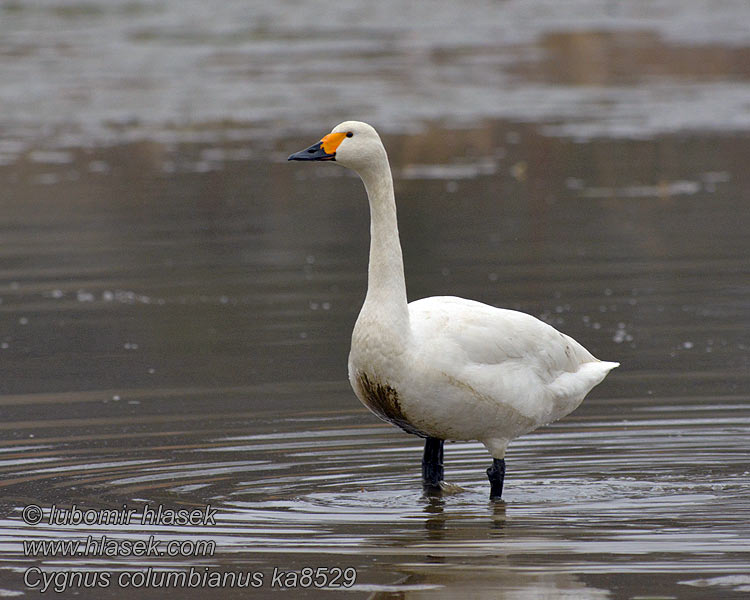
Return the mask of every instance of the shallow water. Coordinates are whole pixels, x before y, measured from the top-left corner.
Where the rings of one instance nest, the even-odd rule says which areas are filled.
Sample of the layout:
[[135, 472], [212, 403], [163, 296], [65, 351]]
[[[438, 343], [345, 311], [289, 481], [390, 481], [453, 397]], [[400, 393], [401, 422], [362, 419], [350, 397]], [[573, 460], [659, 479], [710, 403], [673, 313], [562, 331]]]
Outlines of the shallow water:
[[[630, 2], [544, 1], [395, 3], [277, 4], [231, 0], [215, 4], [182, 0], [0, 1], [0, 597], [39, 595], [39, 570], [109, 575], [109, 587], [85, 588], [63, 573], [44, 593], [77, 598], [163, 597], [166, 591], [136, 580], [148, 570], [261, 574], [259, 589], [178, 586], [179, 597], [264, 597], [277, 590], [273, 569], [331, 568], [324, 581], [357, 570], [353, 588], [287, 588], [291, 597], [414, 598], [745, 598], [750, 590], [749, 430], [750, 426], [750, 135], [750, 5], [743, 0]], [[600, 358], [622, 362], [575, 413], [510, 445], [504, 504], [488, 503], [487, 452], [477, 443], [446, 445], [447, 491], [440, 497], [424, 497], [420, 483], [421, 440], [382, 423], [360, 406], [345, 380], [349, 337], [365, 292], [369, 215], [361, 183], [333, 164], [287, 164], [286, 158], [350, 115], [373, 122], [383, 133], [394, 170], [409, 297], [455, 294], [535, 314], [576, 338]], [[184, 542], [188, 556], [26, 555], [23, 542], [83, 540], [89, 537]], [[21, 511], [29, 505], [70, 509], [73, 504], [83, 510], [136, 508], [130, 524], [24, 524]], [[216, 524], [139, 524], [145, 506], [217, 510]]]
[[[358, 577], [350, 591], [297, 589], [294, 597], [418, 598], [425, 597], [527, 598], [744, 597], [750, 584], [748, 352], [750, 313], [747, 136], [673, 135], [648, 141], [600, 140], [582, 144], [539, 134], [533, 127], [492, 120], [475, 129], [447, 129], [435, 124], [422, 135], [385, 137], [394, 165], [410, 297], [453, 293], [536, 314], [578, 339], [601, 358], [623, 362], [575, 413], [510, 445], [504, 505], [489, 504], [485, 471], [490, 459], [479, 443], [446, 445], [446, 480], [458, 487], [438, 498], [423, 496], [419, 482], [420, 440], [381, 423], [358, 404], [345, 379], [348, 338], [365, 289], [368, 213], [360, 182], [334, 165], [287, 164], [282, 157], [311, 140], [281, 139], [265, 157], [248, 144], [180, 145], [167, 152], [157, 143], [71, 151], [64, 161], [26, 160], [2, 171], [2, 333], [2, 432], [2, 593], [38, 594], [23, 585], [27, 568], [118, 573], [156, 568], [263, 573], [262, 593], [270, 593], [274, 569], [355, 567]], [[216, 525], [24, 525], [20, 510], [30, 504], [68, 508], [73, 504], [85, 509], [153, 506], [218, 508]], [[27, 557], [22, 540], [84, 539], [89, 536], [216, 542], [212, 555], [196, 557]], [[62, 596], [120, 597], [122, 585], [100, 589], [67, 588]], [[127, 594], [155, 598], [160, 590], [130, 587]], [[207, 595], [209, 589], [180, 588], [181, 596]], [[224, 588], [220, 597], [247, 596], [248, 590]], [[211, 169], [194, 168], [214, 156]]]

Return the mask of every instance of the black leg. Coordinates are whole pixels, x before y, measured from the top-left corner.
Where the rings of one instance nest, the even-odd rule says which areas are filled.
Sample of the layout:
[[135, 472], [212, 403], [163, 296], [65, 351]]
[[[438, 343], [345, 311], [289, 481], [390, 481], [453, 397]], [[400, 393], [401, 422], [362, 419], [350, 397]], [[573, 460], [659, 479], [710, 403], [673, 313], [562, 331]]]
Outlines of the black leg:
[[423, 484], [428, 487], [439, 487], [444, 475], [443, 461], [444, 451], [444, 440], [428, 437], [425, 440], [425, 445], [422, 463], [422, 474]]
[[502, 495], [503, 485], [506, 469], [505, 460], [494, 458], [492, 467], [487, 469], [487, 474], [491, 485], [490, 498], [492, 500], [500, 500]]

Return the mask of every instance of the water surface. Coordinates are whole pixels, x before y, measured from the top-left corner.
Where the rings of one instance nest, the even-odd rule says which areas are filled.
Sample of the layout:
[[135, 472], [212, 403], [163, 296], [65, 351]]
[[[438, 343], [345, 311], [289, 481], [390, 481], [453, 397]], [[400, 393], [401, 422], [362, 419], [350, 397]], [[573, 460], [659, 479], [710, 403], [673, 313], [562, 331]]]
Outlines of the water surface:
[[[41, 571], [136, 576], [152, 571], [262, 574], [261, 589], [179, 587], [180, 598], [271, 595], [274, 570], [357, 569], [353, 588], [286, 590], [291, 597], [412, 598], [745, 598], [750, 590], [748, 430], [750, 426], [750, 197], [749, 6], [744, 0], [624, 2], [484, 1], [411, 3], [290, 4], [228, 0], [217, 5], [183, 0], [0, 1], [0, 596], [37, 596]], [[349, 337], [366, 289], [368, 210], [360, 181], [333, 164], [287, 164], [286, 155], [307, 146], [344, 118], [369, 120], [382, 132], [394, 170], [409, 297], [454, 294], [532, 313], [576, 338], [598, 357], [623, 363], [573, 414], [510, 445], [504, 504], [488, 503], [487, 452], [477, 443], [453, 443], [446, 446], [446, 477], [456, 487], [441, 497], [424, 497], [419, 483], [421, 441], [379, 421], [358, 404], [345, 379]], [[25, 524], [23, 507], [72, 508], [88, 510], [155, 507], [216, 510], [216, 524]], [[176, 540], [195, 550], [214, 543], [210, 553], [186, 556], [28, 556], [23, 542], [99, 539]], [[165, 590], [147, 586], [80, 588], [62, 578], [60, 598], [164, 597]]]
[[[186, 143], [165, 154], [156, 142], [74, 152], [58, 162], [27, 160], [2, 172], [2, 423], [2, 588], [9, 594], [38, 594], [22, 583], [27, 568], [119, 572], [152, 568], [263, 572], [269, 585], [274, 568], [354, 567], [358, 578], [351, 590], [297, 590], [294, 597], [422, 598], [472, 592], [475, 597], [666, 598], [744, 597], [748, 584], [748, 435], [750, 429], [748, 347], [750, 304], [748, 276], [747, 137], [682, 134], [650, 140], [573, 143], [512, 122], [486, 122], [478, 129], [447, 129], [434, 124], [424, 135], [385, 137], [394, 165], [410, 298], [449, 292], [533, 313], [575, 337], [601, 358], [623, 362], [574, 414], [511, 444], [504, 505], [488, 503], [487, 452], [476, 442], [446, 445], [446, 476], [461, 489], [435, 499], [423, 496], [419, 483], [420, 440], [380, 422], [359, 405], [345, 380], [348, 338], [364, 294], [369, 218], [361, 184], [335, 165], [287, 165], [282, 156], [311, 140], [281, 139], [267, 155], [242, 142], [218, 147]], [[29, 526], [20, 521], [21, 508], [29, 505], [96, 508], [163, 504], [173, 508], [211, 505], [219, 510], [216, 526]], [[209, 557], [24, 557], [22, 541], [103, 536], [215, 541], [215, 552]], [[65, 590], [64, 597], [120, 597], [122, 588]], [[248, 590], [223, 589], [220, 597], [245, 597]], [[155, 598], [160, 590], [136, 589], [127, 594]], [[212, 591], [183, 589], [187, 598]], [[214, 167], [195, 169], [202, 159]]]
[[39, 147], [64, 148], [142, 140], [178, 141], [274, 138], [303, 130], [312, 134], [348, 118], [359, 118], [391, 132], [422, 130], [424, 121], [438, 119], [474, 126], [483, 118], [504, 118], [545, 125], [550, 132], [580, 138], [604, 136], [641, 137], [684, 130], [729, 132], [750, 131], [749, 94], [750, 5], [744, 0], [653, 0], [649, 2], [590, 0], [507, 0], [499, 3], [482, 0], [414, 2], [351, 0], [347, 5], [229, 0], [213, 5], [197, 0], [6, 0], [0, 4], [0, 129], [0, 165]]

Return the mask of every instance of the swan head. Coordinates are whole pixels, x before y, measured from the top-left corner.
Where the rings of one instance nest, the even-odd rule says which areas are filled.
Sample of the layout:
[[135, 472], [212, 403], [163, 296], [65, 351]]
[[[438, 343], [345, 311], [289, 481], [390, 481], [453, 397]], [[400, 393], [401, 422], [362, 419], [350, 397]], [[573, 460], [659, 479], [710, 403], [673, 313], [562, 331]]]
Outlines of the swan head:
[[318, 142], [307, 148], [288, 157], [289, 161], [297, 160], [304, 161], [335, 161], [343, 166], [350, 168], [360, 173], [381, 162], [386, 157], [385, 150], [378, 134], [374, 128], [367, 123], [356, 121], [346, 121], [338, 125]]

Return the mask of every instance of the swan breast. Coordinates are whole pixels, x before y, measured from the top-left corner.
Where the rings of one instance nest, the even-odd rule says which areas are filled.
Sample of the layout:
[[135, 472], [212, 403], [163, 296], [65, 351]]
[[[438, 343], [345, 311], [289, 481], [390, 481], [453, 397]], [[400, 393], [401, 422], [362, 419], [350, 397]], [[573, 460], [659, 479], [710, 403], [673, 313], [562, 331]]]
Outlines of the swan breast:
[[399, 427], [408, 433], [414, 434], [424, 438], [428, 436], [412, 424], [404, 414], [399, 394], [395, 388], [388, 384], [380, 381], [375, 377], [359, 370], [354, 376], [353, 386], [360, 400], [375, 414], [380, 418]]

